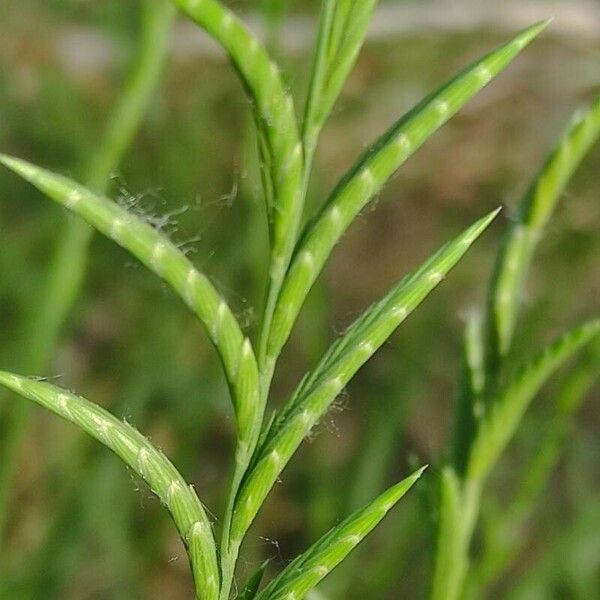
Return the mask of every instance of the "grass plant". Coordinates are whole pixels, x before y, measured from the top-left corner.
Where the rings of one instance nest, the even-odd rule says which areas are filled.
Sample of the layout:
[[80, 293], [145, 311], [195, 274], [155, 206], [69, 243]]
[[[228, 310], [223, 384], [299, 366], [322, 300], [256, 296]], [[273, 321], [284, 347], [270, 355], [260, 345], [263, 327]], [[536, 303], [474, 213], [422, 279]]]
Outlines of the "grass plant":
[[[193, 486], [155, 445], [128, 423], [82, 397], [37, 378], [0, 371], [0, 385], [70, 421], [118, 455], [146, 483], [169, 512], [187, 551], [198, 600], [261, 599], [299, 600], [308, 596], [362, 541], [421, 477], [423, 466], [333, 527], [264, 586], [265, 564], [242, 586], [234, 581], [242, 544], [268, 495], [294, 454], [358, 371], [441, 282], [496, 217], [496, 210], [478, 220], [394, 285], [356, 319], [303, 378], [282, 407], [267, 415], [277, 363], [310, 291], [339, 240], [351, 224], [399, 168], [466, 103], [497, 76], [544, 28], [547, 22], [535, 24], [469, 66], [435, 90], [381, 134], [355, 162], [312, 216], [305, 213], [306, 197], [319, 138], [360, 51], [377, 0], [323, 0], [303, 119], [298, 119], [294, 99], [279, 68], [260, 41], [231, 10], [217, 0], [172, 0], [174, 5], [209, 34], [227, 54], [250, 101], [255, 126], [270, 252], [263, 313], [256, 335], [249, 338], [222, 291], [162, 230], [105, 195], [105, 182], [133, 136], [155, 84], [165, 50], [172, 5], [149, 0], [150, 14], [140, 66], [83, 184], [9, 155], [0, 154], [0, 162], [78, 218], [60, 238], [58, 269], [52, 273], [50, 289], [40, 298], [53, 324], [35, 363], [25, 366], [28, 373], [41, 371], [83, 277], [87, 246], [92, 230], [112, 239], [163, 281], [201, 322], [222, 363], [235, 416], [236, 446], [228, 497], [217, 527]], [[573, 127], [530, 191], [499, 260], [486, 321], [472, 321], [468, 330], [466, 392], [460, 403], [455, 460], [442, 472], [439, 538], [432, 598], [452, 599], [460, 595], [467, 572], [469, 545], [478, 515], [483, 484], [513, 434], [528, 404], [549, 375], [599, 332], [597, 320], [573, 329], [509, 377], [503, 369], [515, 327], [518, 295], [536, 243], [564, 185], [596, 135], [599, 108], [595, 107]], [[43, 343], [32, 337], [32, 347]]]

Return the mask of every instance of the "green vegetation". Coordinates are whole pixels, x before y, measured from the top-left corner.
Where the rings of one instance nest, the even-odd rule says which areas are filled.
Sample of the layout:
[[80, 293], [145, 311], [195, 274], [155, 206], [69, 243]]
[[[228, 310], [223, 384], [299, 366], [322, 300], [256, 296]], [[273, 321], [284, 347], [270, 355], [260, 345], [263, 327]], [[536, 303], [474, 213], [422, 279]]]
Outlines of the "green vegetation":
[[[308, 202], [318, 171], [321, 134], [356, 63], [377, 1], [323, 0], [302, 119], [297, 118], [295, 95], [271, 54], [232, 11], [216, 0], [176, 0], [172, 3], [209, 34], [229, 58], [250, 101], [250, 121], [243, 141], [244, 163], [256, 160], [245, 185], [265, 202], [248, 207], [242, 227], [223, 221], [222, 249], [239, 243], [254, 291], [266, 280], [261, 318], [248, 328], [233, 293], [209, 274], [204, 258], [191, 256], [168, 229], [169, 217], [149, 215], [128, 198], [115, 200], [110, 179], [131, 144], [154, 95], [167, 53], [175, 9], [163, 0], [143, 0], [138, 57], [105, 132], [80, 177], [67, 177], [3, 153], [0, 162], [72, 214], [53, 236], [56, 246], [44, 284], [30, 301], [19, 335], [19, 353], [0, 374], [0, 385], [68, 420], [112, 451], [145, 482], [171, 516], [189, 559], [197, 599], [298, 600], [312, 595], [342, 597], [350, 590], [351, 577], [331, 573], [342, 563], [362, 559], [357, 547], [419, 479], [424, 510], [399, 533], [391, 531], [387, 551], [364, 562], [365, 579], [373, 582], [371, 597], [384, 597], [394, 566], [427, 531], [432, 539], [431, 597], [436, 600], [480, 596], [506, 569], [522, 531], [560, 455], [564, 440], [597, 370], [600, 321], [591, 319], [570, 330], [536, 354], [513, 347], [523, 291], [536, 248], [567, 184], [600, 133], [600, 100], [574, 121], [528, 191], [501, 247], [484, 309], [472, 311], [467, 320], [461, 390], [457, 403], [453, 445], [441, 471], [428, 470], [416, 459], [412, 474], [382, 492], [393, 456], [400, 409], [388, 400], [361, 447], [355, 489], [336, 490], [328, 479], [326, 460], [308, 469], [316, 484], [315, 512], [317, 541], [276, 573], [245, 541], [281, 474], [303, 442], [326, 417], [355, 376], [446, 277], [498, 215], [498, 208], [466, 228], [372, 304], [330, 345], [318, 326], [310, 334], [317, 365], [297, 381], [283, 406], [276, 407], [283, 353], [306, 305], [318, 323], [326, 323], [325, 309], [312, 306], [314, 285], [344, 233], [407, 160], [475, 95], [500, 74], [548, 24], [539, 22], [471, 64], [415, 105], [363, 152], [314, 211]], [[189, 397], [164, 415], [172, 424], [170, 446], [188, 448], [171, 459], [141, 421], [154, 387], [189, 393], [185, 364], [209, 379], [217, 377], [210, 356], [192, 351], [173, 302], [164, 307], [143, 303], [142, 329], [155, 344], [128, 348], [133, 366], [122, 402], [108, 410], [37, 376], [48, 368], [68, 317], [83, 290], [93, 230], [112, 240], [158, 277], [203, 325], [221, 363], [225, 385], [213, 384], [214, 403], [226, 389], [234, 419], [235, 448], [227, 488], [214, 494], [195, 488], [192, 457], [199, 432], [189, 422], [217, 423], [206, 402]], [[101, 523], [117, 552], [113, 567], [123, 570], [118, 583], [102, 593], [118, 599], [137, 596], [131, 573], [140, 559], [125, 531], [132, 518], [126, 507], [108, 511], [99, 499], [106, 483], [119, 480], [107, 458], [87, 461], [88, 448], [81, 440], [64, 451], [58, 465], [62, 488], [56, 529], [49, 530], [28, 574], [11, 573], [11, 558], [0, 554], [0, 594], [9, 597], [61, 596], [92, 518]], [[531, 402], [555, 371], [582, 348], [587, 354], [568, 376], [557, 395], [553, 419], [508, 508], [488, 507], [488, 482], [518, 429]], [[18, 484], [18, 461], [32, 417], [26, 403], [14, 401], [0, 425], [7, 430], [0, 448], [0, 535], [5, 537], [11, 487]], [[435, 341], [436, 327], [421, 328], [407, 385], [412, 389], [428, 376], [420, 364]], [[264, 9], [276, 41], [280, 7], [267, 3]], [[151, 528], [146, 539], [151, 554], [162, 532]], [[119, 485], [107, 485], [106, 502], [123, 493]], [[482, 550], [472, 557], [473, 539], [481, 530]], [[269, 238], [266, 265], [258, 249]], [[258, 569], [246, 568], [246, 556], [262, 565]], [[187, 161], [183, 144], [180, 157], [175, 142], [176, 161]], [[377, 245], [370, 258], [377, 262]]]

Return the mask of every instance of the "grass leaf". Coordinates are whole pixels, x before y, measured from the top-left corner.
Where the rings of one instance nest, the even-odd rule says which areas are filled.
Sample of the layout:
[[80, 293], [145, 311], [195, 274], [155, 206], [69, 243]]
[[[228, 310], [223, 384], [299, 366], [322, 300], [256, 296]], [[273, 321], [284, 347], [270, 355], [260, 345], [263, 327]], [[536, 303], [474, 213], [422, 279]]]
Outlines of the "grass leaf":
[[521, 204], [518, 214], [509, 231], [502, 250], [498, 258], [490, 294], [490, 363], [497, 363], [500, 357], [507, 354], [511, 344], [521, 297], [521, 290], [534, 252], [544, 227], [550, 218], [567, 184], [590, 148], [600, 135], [600, 98], [598, 98], [588, 110], [577, 114], [568, 129], [528, 190]]
[[443, 469], [440, 480], [439, 519], [437, 543], [435, 563], [436, 567], [430, 596], [431, 600], [453, 600], [459, 597], [463, 582], [468, 566], [467, 549], [470, 541], [471, 523], [467, 523], [466, 512], [469, 504], [463, 495], [462, 484], [453, 468], [448, 466]]
[[291, 257], [296, 240], [303, 210], [304, 196], [304, 170], [302, 146], [292, 97], [286, 90], [277, 66], [270, 58], [260, 42], [232, 12], [216, 0], [173, 0], [180, 8], [211, 35], [227, 52], [254, 104], [258, 132], [260, 153], [263, 164], [263, 179], [267, 196], [270, 200], [269, 212], [271, 225], [271, 255], [270, 282], [267, 304], [267, 313], [272, 310]]
[[113, 451], [145, 481], [169, 511], [188, 550], [193, 573], [200, 600], [217, 600], [219, 591], [219, 574], [217, 565], [216, 548], [210, 523], [205, 510], [192, 487], [188, 485], [171, 462], [132, 426], [119, 420], [107, 411], [83, 398], [47, 383], [0, 371], [0, 384], [21, 396], [37, 403], [76, 425]]
[[22, 160], [0, 154], [0, 162], [31, 183], [53, 200], [79, 215], [96, 229], [126, 249], [171, 286], [174, 290], [197, 315], [207, 328], [210, 337], [219, 351], [233, 394], [238, 426], [238, 439], [247, 449], [254, 446], [258, 436], [264, 408], [260, 401], [258, 391], [258, 374], [256, 362], [250, 341], [244, 337], [237, 320], [226, 302], [220, 295], [206, 276], [197, 271], [186, 256], [163, 234], [139, 217], [129, 212], [112, 201], [89, 190], [71, 180], [35, 166]]
[[509, 42], [468, 67], [421, 102], [386, 132], [355, 164], [339, 183], [316, 218], [306, 228], [296, 250], [278, 300], [274, 315], [267, 347], [267, 362], [274, 362], [288, 338], [296, 318], [307, 295], [333, 248], [355, 217], [393, 174], [429, 137], [453, 116], [463, 105], [504, 69], [535, 36], [547, 25], [545, 21], [526, 29]]
[[550, 376], [580, 348], [595, 338], [600, 332], [600, 320], [594, 320], [586, 323], [570, 331], [548, 346], [526, 365], [500, 390], [496, 393], [489, 412], [482, 420], [472, 446], [467, 472], [467, 478], [477, 480], [483, 480], [496, 462], [515, 432], [529, 404]]
[[478, 416], [483, 409], [482, 398], [486, 384], [484, 319], [481, 311], [473, 310], [467, 316], [463, 347], [463, 370], [461, 388], [456, 402], [453, 447], [453, 454], [454, 466], [460, 475], [464, 474], [471, 444], [476, 432], [478, 424]]
[[293, 561], [257, 596], [257, 600], [268, 600], [301, 599], [345, 559], [348, 554], [374, 529], [390, 510], [410, 489], [420, 477], [426, 467], [425, 466], [388, 490], [371, 503], [355, 512], [340, 524], [333, 528], [304, 553]]
[[482, 553], [467, 581], [468, 597], [480, 597], [513, 564], [521, 557], [523, 535], [527, 524], [550, 481], [559, 459], [565, 448], [568, 435], [574, 431], [575, 414], [598, 377], [600, 370], [600, 338], [596, 338], [586, 349], [585, 355], [569, 373], [561, 384], [553, 403], [553, 410], [551, 416], [543, 425], [545, 430], [533, 458], [525, 467], [507, 508], [500, 512], [496, 511], [485, 520], [486, 526]]
[[415, 272], [393, 287], [383, 300], [372, 305], [327, 352], [313, 373], [304, 379], [281, 414], [264, 437], [247, 477], [241, 488], [232, 523], [232, 538], [241, 540], [257, 513], [266, 496], [279, 475], [302, 441], [327, 410], [346, 384], [393, 332], [441, 281], [449, 270], [454, 266], [499, 212], [495, 211], [474, 224], [454, 240], [444, 246]]
[[576, 414], [600, 374], [600, 337], [597, 336], [587, 347], [583, 357], [564, 379], [553, 402], [553, 413], [533, 459], [527, 467], [506, 513], [509, 521], [515, 523], [522, 523], [531, 511], [542, 490], [548, 482], [563, 449], [568, 435], [573, 429]]
[[[593, 322], [575, 330], [548, 348], [516, 375], [505, 382], [506, 356], [511, 346], [522, 285], [538, 240], [568, 180], [600, 132], [600, 98], [588, 112], [582, 114], [575, 120], [530, 187], [520, 207], [519, 215], [509, 231], [498, 256], [489, 294], [486, 321], [470, 319], [467, 324], [464, 365], [465, 377], [457, 403], [454, 442], [454, 477], [458, 478], [459, 510], [455, 512], [449, 487], [441, 489], [437, 552], [432, 598], [450, 600], [461, 597], [468, 566], [470, 545], [476, 520], [480, 509], [480, 497], [485, 480], [518, 427], [526, 409], [547, 378], [581, 346], [588, 342], [598, 329], [598, 322]], [[501, 565], [504, 559], [499, 556], [509, 548], [491, 547], [502, 543], [503, 536], [488, 530], [488, 539], [478, 573], [469, 575], [466, 597]], [[524, 485], [525, 495], [531, 498], [533, 489], [539, 489], [555, 458], [561, 436], [555, 434], [548, 437], [547, 446], [540, 451], [530, 467], [530, 475]], [[518, 519], [507, 516], [508, 526], [518, 529]], [[496, 549], [499, 557], [490, 557]]]

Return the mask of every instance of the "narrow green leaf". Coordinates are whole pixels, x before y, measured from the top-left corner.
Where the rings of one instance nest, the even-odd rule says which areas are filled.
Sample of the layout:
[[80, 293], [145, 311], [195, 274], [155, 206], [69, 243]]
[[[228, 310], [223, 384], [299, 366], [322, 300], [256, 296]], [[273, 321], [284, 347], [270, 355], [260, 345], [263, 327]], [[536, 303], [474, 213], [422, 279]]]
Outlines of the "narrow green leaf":
[[303, 598], [315, 587], [374, 529], [390, 510], [408, 491], [420, 477], [426, 467], [423, 467], [401, 482], [392, 487], [374, 501], [356, 512], [328, 532], [308, 550], [293, 561], [257, 596], [257, 600], [287, 600]]
[[545, 430], [532, 460], [528, 462], [507, 508], [500, 513], [495, 512], [485, 520], [485, 532], [481, 555], [467, 581], [468, 598], [484, 597], [485, 593], [521, 555], [523, 537], [527, 523], [543, 496], [562, 453], [566, 446], [568, 435], [573, 432], [575, 414], [600, 373], [600, 338], [597, 337], [595, 341], [588, 345], [585, 355], [569, 373], [561, 384], [558, 394], [552, 401], [554, 407], [548, 422], [542, 424]]
[[483, 413], [482, 396], [486, 385], [484, 330], [484, 320], [481, 311], [473, 310], [468, 314], [465, 329], [463, 349], [463, 371], [461, 388], [456, 402], [453, 449], [454, 466], [460, 475], [464, 474], [471, 444], [477, 429], [478, 419]]
[[498, 359], [508, 353], [512, 340], [521, 297], [521, 292], [532, 257], [544, 227], [550, 218], [566, 186], [588, 151], [600, 135], [600, 98], [598, 98], [588, 110], [577, 114], [566, 132], [529, 188], [522, 202], [517, 216], [508, 233], [497, 262], [490, 293], [490, 363], [497, 363]]
[[172, 0], [175, 4], [214, 38], [227, 52], [254, 104], [259, 138], [259, 148], [263, 162], [263, 180], [267, 197], [272, 199], [269, 211], [271, 226], [271, 261], [267, 311], [271, 311], [278, 293], [295, 245], [303, 209], [304, 197], [304, 170], [302, 146], [292, 97], [286, 90], [277, 66], [270, 58], [260, 42], [232, 12], [216, 0]]
[[547, 428], [537, 448], [535, 456], [527, 467], [503, 519], [514, 527], [520, 526], [531, 512], [542, 491], [547, 484], [563, 449], [568, 435], [572, 431], [574, 424], [574, 417], [600, 373], [600, 337], [597, 336], [586, 348], [584, 355], [565, 377], [553, 402], [554, 406], [550, 420], [547, 424]]
[[219, 577], [215, 544], [209, 519], [192, 486], [188, 485], [171, 462], [132, 426], [119, 420], [107, 411], [83, 398], [47, 383], [0, 371], [0, 384], [21, 396], [37, 403], [76, 425], [110, 449], [147, 482], [150, 487], [169, 511], [188, 550], [199, 600], [217, 600], [219, 591]]
[[447, 576], [452, 573], [459, 574], [466, 571], [466, 565], [456, 563], [464, 560], [461, 546], [462, 536], [460, 531], [461, 515], [461, 500], [460, 483], [453, 469], [449, 467], [445, 467], [442, 472], [440, 483], [439, 520], [437, 548], [436, 555], [436, 574], [440, 579], [434, 579], [431, 596], [432, 600], [439, 600], [443, 598], [456, 596], [457, 576], [451, 579]]
[[111, 114], [101, 141], [85, 171], [84, 180], [87, 186], [97, 191], [104, 191], [109, 180], [139, 128], [158, 81], [168, 54], [171, 30], [176, 11], [168, 0], [145, 0], [141, 4], [141, 37], [135, 65], [127, 84], [127, 89]]
[[477, 311], [473, 311], [468, 315], [465, 334], [465, 356], [468, 372], [469, 386], [475, 398], [483, 392], [485, 385], [485, 369], [483, 335], [483, 315]]
[[248, 475], [242, 486], [236, 505], [232, 526], [232, 538], [240, 541], [256, 515], [263, 501], [279, 475], [302, 441], [328, 409], [347, 383], [364, 363], [368, 360], [393, 332], [442, 280], [499, 212], [495, 211], [470, 227], [457, 238], [443, 247], [414, 273], [406, 277], [391, 290], [385, 298], [370, 307], [327, 352], [315, 370], [303, 380], [278, 419], [276, 419], [257, 452]]
[[[512, 341], [522, 284], [542, 230], [551, 215], [568, 180], [587, 151], [600, 132], [600, 98], [589, 111], [577, 118], [528, 190], [516, 219], [499, 254], [489, 296], [486, 323], [469, 323], [467, 330], [465, 382], [458, 401], [454, 449], [454, 464], [460, 478], [460, 511], [452, 517], [450, 494], [442, 488], [438, 553], [436, 560], [432, 598], [447, 600], [462, 597], [472, 531], [464, 531], [464, 506], [468, 507], [474, 523], [479, 511], [478, 502], [470, 504], [466, 495], [469, 489], [480, 489], [518, 427], [529, 404], [550, 375], [579, 348], [591, 340], [600, 331], [600, 322], [592, 322], [571, 332], [549, 347], [507, 383], [503, 382], [504, 360]], [[508, 556], [511, 538], [490, 530], [479, 569], [468, 581], [468, 595], [500, 566]], [[562, 438], [562, 430], [550, 435], [530, 467], [522, 489], [526, 498], [532, 499], [533, 491], [540, 488], [556, 456], [558, 440]], [[520, 524], [514, 514], [509, 525], [515, 532]], [[498, 551], [494, 558], [489, 553]]]
[[349, 21], [350, 15], [356, 3], [356, 0], [334, 0], [330, 3], [334, 6], [331, 25], [327, 38], [327, 51], [328, 65], [331, 70], [332, 64], [340, 49], [341, 42], [349, 25]]
[[490, 411], [482, 420], [472, 447], [467, 473], [467, 477], [476, 480], [483, 480], [496, 462], [515, 432], [528, 406], [537, 393], [551, 375], [579, 349], [600, 333], [600, 320], [595, 320], [584, 324], [568, 332], [555, 342], [546, 347], [539, 355], [526, 365], [499, 391], [494, 396], [494, 400], [490, 404]]
[[302, 133], [305, 157], [308, 166], [311, 161], [319, 134], [320, 126], [316, 113], [321, 102], [330, 63], [328, 48], [331, 38], [335, 14], [340, 2], [336, 0], [322, 0], [319, 22], [319, 28], [312, 68], [308, 93], [306, 101]]
[[504, 69], [535, 36], [546, 26], [545, 22], [529, 27], [508, 43], [470, 66], [420, 103], [382, 136], [356, 163], [338, 185], [318, 215], [306, 228], [296, 250], [275, 309], [267, 350], [268, 362], [275, 361], [287, 339], [306, 296], [320, 272], [331, 251], [360, 210], [374, 197], [389, 178], [430, 136], [453, 116], [464, 104]]
[[348, 76], [356, 61], [359, 52], [366, 36], [367, 29], [379, 0], [338, 0], [332, 26], [332, 33], [329, 39], [329, 67], [321, 104], [316, 111], [316, 118], [318, 123], [322, 124], [331, 111]]
[[141, 219], [110, 200], [91, 191], [71, 180], [35, 166], [22, 160], [0, 154], [0, 162], [31, 183], [53, 200], [79, 215], [96, 229], [126, 249], [171, 286], [174, 290], [197, 315], [207, 328], [210, 337], [219, 351], [233, 393], [238, 423], [238, 436], [241, 443], [251, 448], [255, 443], [258, 435], [264, 409], [259, 400], [257, 366], [250, 341], [244, 337], [237, 320], [226, 302], [220, 295], [206, 276], [197, 271], [187, 257], [163, 234]]
[[317, 368], [303, 380], [287, 407], [271, 428], [271, 435], [275, 435], [292, 411], [316, 388], [325, 381], [338, 376], [340, 363], [349, 360], [358, 360], [358, 365], [362, 366], [395, 329], [439, 283], [498, 214], [499, 208], [477, 222], [456, 239], [444, 246], [415, 272], [401, 280], [384, 298], [367, 309], [330, 348], [321, 360]]

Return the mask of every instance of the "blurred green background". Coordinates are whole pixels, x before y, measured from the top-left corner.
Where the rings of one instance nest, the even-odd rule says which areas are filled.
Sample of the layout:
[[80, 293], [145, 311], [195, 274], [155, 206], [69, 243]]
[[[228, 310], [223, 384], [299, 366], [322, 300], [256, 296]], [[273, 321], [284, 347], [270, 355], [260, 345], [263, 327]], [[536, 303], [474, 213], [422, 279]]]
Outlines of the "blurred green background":
[[[452, 406], [459, 382], [461, 335], [465, 311], [483, 300], [495, 252], [514, 207], [573, 112], [600, 92], [600, 7], [593, 1], [405, 1], [382, 2], [366, 45], [322, 139], [308, 201], [316, 208], [363, 148], [422, 97], [462, 67], [531, 22], [555, 14], [552, 27], [408, 162], [345, 236], [308, 301], [281, 362], [271, 403], [279, 405], [343, 327], [397, 279], [486, 211], [505, 204], [503, 215], [439, 288], [362, 371], [285, 472], [248, 537], [242, 564], [249, 573], [268, 556], [275, 571], [343, 516], [406, 474], [415, 460], [433, 464], [426, 477], [435, 480], [451, 432]], [[252, 334], [262, 307], [267, 259], [267, 230], [256, 170], [248, 102], [223, 55], [204, 33], [182, 19], [176, 23], [167, 64], [139, 135], [111, 179], [111, 196], [158, 221], [212, 278]], [[172, 458], [212, 510], [221, 512], [232, 458], [234, 428], [221, 367], [200, 326], [168, 289], [109, 240], [94, 237], [84, 287], [43, 372], [23, 374], [48, 376], [132, 421]], [[108, 451], [62, 421], [37, 408], [32, 414], [11, 487], [7, 530], [0, 547], [0, 574], [7, 599], [189, 599], [193, 592], [185, 554], [167, 514], [147, 488]], [[2, 0], [0, 7], [0, 149], [77, 178], [94, 149], [131, 66], [139, 33], [139, 3], [133, 0]], [[600, 399], [597, 385], [585, 401], [556, 471], [527, 523], [509, 569], [481, 595], [487, 598], [600, 598]], [[596, 311], [600, 292], [600, 147], [594, 148], [570, 186], [538, 252], [517, 334], [517, 346], [527, 353]], [[23, 332], [66, 214], [9, 172], [0, 172], [0, 367], [23, 372]], [[322, 588], [327, 598], [425, 598], [431, 573], [431, 517], [414, 491]], [[238, 0], [230, 3], [270, 45], [301, 105], [307, 83], [318, 3], [301, 0]], [[504, 504], [548, 427], [553, 387], [549, 385], [535, 404], [491, 485], [487, 513]], [[12, 405], [22, 400], [0, 396], [0, 434]]]

